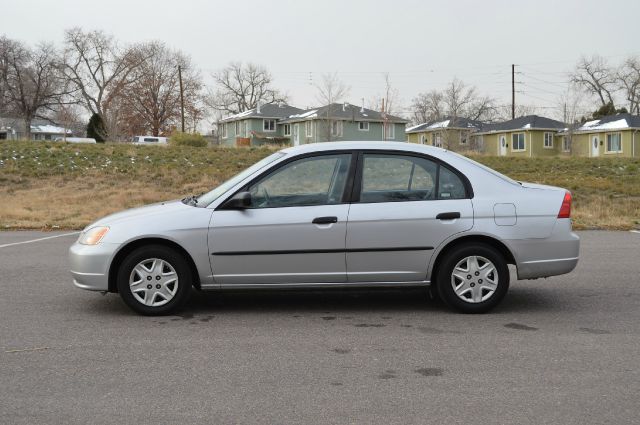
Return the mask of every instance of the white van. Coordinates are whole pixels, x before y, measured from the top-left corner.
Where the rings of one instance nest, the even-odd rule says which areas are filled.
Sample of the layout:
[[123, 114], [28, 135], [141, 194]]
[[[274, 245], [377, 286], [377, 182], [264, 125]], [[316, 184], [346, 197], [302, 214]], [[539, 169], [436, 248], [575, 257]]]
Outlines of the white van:
[[134, 136], [132, 139], [132, 143], [138, 145], [156, 145], [160, 144], [165, 145], [169, 142], [167, 137], [147, 136]]

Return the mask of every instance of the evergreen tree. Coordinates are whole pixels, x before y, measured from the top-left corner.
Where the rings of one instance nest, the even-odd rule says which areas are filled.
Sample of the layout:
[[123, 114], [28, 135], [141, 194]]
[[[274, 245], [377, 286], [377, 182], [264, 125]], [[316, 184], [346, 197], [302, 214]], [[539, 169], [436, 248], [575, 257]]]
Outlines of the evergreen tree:
[[95, 139], [97, 143], [105, 143], [107, 136], [107, 132], [105, 124], [102, 118], [98, 113], [94, 113], [91, 117], [87, 126], [87, 137]]

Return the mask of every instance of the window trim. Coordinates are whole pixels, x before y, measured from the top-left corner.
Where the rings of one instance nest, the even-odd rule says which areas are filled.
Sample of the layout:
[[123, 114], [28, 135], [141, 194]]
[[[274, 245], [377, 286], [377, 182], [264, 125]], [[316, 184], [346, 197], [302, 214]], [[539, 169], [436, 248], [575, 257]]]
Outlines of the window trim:
[[[385, 126], [383, 122], [383, 130], [384, 136], [383, 140], [395, 140], [395, 123], [391, 122], [388, 122], [386, 126]], [[387, 130], [389, 130], [390, 128], [390, 134], [387, 134]]]
[[[368, 121], [359, 121], [358, 124], [358, 130], [361, 131], [366, 132], [370, 131], [370, 125]], [[363, 124], [366, 124], [366, 128], [363, 128]]]
[[313, 121], [309, 120], [307, 121], [305, 121], [305, 137], [313, 137]]
[[569, 136], [563, 136], [562, 145], [562, 152], [570, 152], [571, 150], [571, 140]]
[[[514, 152], [524, 152], [527, 150], [526, 145], [526, 133], [522, 132], [518, 132], [516, 133], [512, 133], [511, 136], [512, 140], [511, 145], [511, 151]], [[513, 137], [517, 135], [522, 135], [523, 137], [523, 148], [521, 149], [515, 149], [514, 146], [514, 141]]]
[[[283, 135], [286, 136], [291, 136], [291, 125], [290, 123], [286, 123], [284, 124], [283, 125]], [[288, 128], [288, 132], [287, 130]]]
[[[549, 132], [544, 132], [543, 137], [543, 148], [546, 149], [554, 149], [554, 137], [553, 133]], [[550, 136], [551, 145], [547, 145], [547, 136]]]
[[[605, 134], [605, 154], [618, 154], [623, 153], [622, 132], [610, 132]], [[610, 136], [616, 134], [617, 134], [619, 138], [619, 150], [609, 150], [609, 140]]]
[[459, 130], [459, 144], [462, 145], [467, 145], [468, 143], [468, 138], [470, 137], [470, 133], [468, 133], [462, 130]]
[[[332, 120], [330, 123], [330, 132], [332, 137], [343, 137], [343, 124], [342, 120]], [[333, 131], [333, 126], [335, 123], [337, 127], [336, 127], [338, 131], [335, 134]]]
[[[351, 161], [349, 167], [345, 188], [341, 202], [333, 205], [352, 204], [352, 203], [367, 204], [359, 201], [362, 182], [362, 171], [363, 155], [367, 153], [383, 155], [393, 155], [414, 157], [431, 160], [440, 166], [444, 166], [459, 177], [465, 187], [466, 197], [457, 200], [470, 199], [474, 199], [474, 194], [473, 187], [469, 179], [455, 167], [440, 159], [427, 154], [422, 154], [418, 152], [408, 152], [392, 150], [378, 149], [359, 150], [349, 149], [336, 149], [334, 150], [306, 153], [282, 160], [270, 168], [261, 172], [238, 189], [232, 192], [214, 209], [217, 210], [227, 210], [226, 204], [238, 193], [244, 191], [256, 181], [265, 177], [292, 162], [301, 159], [319, 156], [343, 154], [351, 154]], [[292, 208], [290, 207], [267, 207], [261, 209], [276, 208]], [[423, 202], [440, 200], [442, 199], [435, 199], [416, 202]], [[305, 207], [303, 206], [298, 206], [294, 208]], [[437, 177], [439, 178], [439, 169]], [[451, 198], [445, 198], [447, 201]], [[435, 185], [439, 184], [438, 180]]]
[[[265, 118], [264, 120], [263, 118], [263, 131], [266, 132], [276, 132], [277, 128], [277, 126], [276, 119], [269, 119]], [[267, 122], [273, 122], [273, 130], [265, 128], [267, 126], [265, 126]]]
[[221, 137], [224, 138], [228, 138], [228, 132], [227, 123], [223, 123], [222, 126], [222, 132]]
[[442, 136], [441, 132], [437, 131], [439, 132], [435, 132], [433, 138], [432, 142], [432, 146], [437, 147], [442, 147]]

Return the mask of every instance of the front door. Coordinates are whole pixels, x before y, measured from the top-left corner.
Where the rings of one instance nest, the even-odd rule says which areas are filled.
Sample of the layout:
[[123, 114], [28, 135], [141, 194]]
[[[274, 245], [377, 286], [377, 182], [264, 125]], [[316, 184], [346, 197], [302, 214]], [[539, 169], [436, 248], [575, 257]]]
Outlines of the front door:
[[293, 138], [294, 146], [298, 146], [300, 144], [299, 131], [299, 124], [295, 123], [297, 124], [293, 124]]
[[242, 210], [227, 210], [223, 207], [214, 211], [209, 232], [209, 245], [215, 282], [220, 285], [248, 285], [346, 282], [345, 247], [346, 227], [349, 205], [343, 202], [346, 183], [351, 161], [351, 153], [341, 154], [321, 154], [288, 162], [266, 176], [262, 176], [244, 188], [252, 194], [250, 207]]
[[506, 156], [507, 154], [507, 147], [506, 136], [502, 135], [499, 138], [499, 155], [502, 156]]
[[435, 248], [451, 235], [471, 228], [473, 224], [473, 208], [462, 179], [457, 173], [427, 158], [398, 154], [364, 153], [361, 162], [359, 195], [350, 208], [346, 242], [347, 262], [347, 275], [349, 282], [416, 282], [425, 280], [428, 265]]
[[593, 135], [595, 136], [592, 136], [591, 145], [591, 156], [594, 157], [598, 157], [599, 155], [599, 138], [597, 135]]

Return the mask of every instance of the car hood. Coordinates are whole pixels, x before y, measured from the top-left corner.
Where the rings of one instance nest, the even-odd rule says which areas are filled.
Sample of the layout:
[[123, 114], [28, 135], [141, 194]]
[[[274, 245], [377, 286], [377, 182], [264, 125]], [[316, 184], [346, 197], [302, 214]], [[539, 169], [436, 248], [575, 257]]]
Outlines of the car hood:
[[179, 200], [174, 200], [172, 201], [167, 201], [130, 209], [115, 213], [104, 217], [86, 227], [85, 230], [96, 226], [108, 226], [129, 220], [149, 217], [150, 218], [154, 216], [171, 214], [175, 212], [183, 211], [186, 209], [196, 208], [194, 207], [183, 203]]

